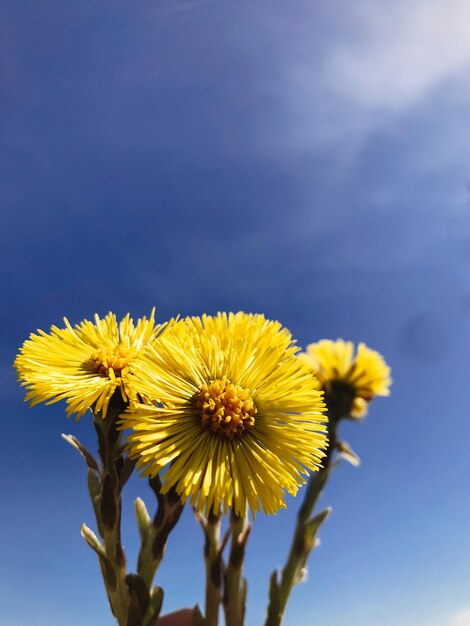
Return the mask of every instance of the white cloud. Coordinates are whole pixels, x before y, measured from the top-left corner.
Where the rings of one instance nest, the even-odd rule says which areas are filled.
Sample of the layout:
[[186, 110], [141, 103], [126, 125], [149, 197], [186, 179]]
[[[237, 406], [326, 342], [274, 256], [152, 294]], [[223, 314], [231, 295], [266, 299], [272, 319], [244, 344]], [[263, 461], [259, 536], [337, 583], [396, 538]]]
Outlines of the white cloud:
[[470, 607], [460, 610], [452, 616], [449, 622], [449, 626], [470, 626]]
[[326, 62], [327, 73], [332, 86], [342, 95], [363, 106], [398, 110], [413, 104], [445, 79], [457, 75], [470, 65], [470, 3], [466, 0], [446, 0], [391, 3], [378, 3], [369, 1], [358, 4], [353, 15], [354, 35], [349, 42], [342, 42], [332, 49], [330, 58]]
[[[267, 150], [277, 146], [309, 152], [337, 148], [342, 162], [336, 164], [347, 172], [371, 134], [377, 131], [396, 132], [402, 116], [414, 111], [424, 111], [438, 96], [465, 102], [470, 95], [467, 73], [470, 69], [470, 2], [466, 0], [399, 0], [379, 3], [374, 0], [359, 0], [356, 4], [338, 0], [327, 7], [331, 14], [337, 12], [341, 28], [333, 29], [323, 37], [315, 30], [319, 27], [314, 13], [306, 13], [301, 37], [295, 40], [292, 33], [291, 54], [287, 54], [279, 61], [282, 71], [276, 94], [284, 104], [285, 113], [275, 131], [270, 127], [270, 136], [261, 138]], [[446, 93], [436, 91], [446, 84]], [[459, 145], [466, 140], [461, 136]]]

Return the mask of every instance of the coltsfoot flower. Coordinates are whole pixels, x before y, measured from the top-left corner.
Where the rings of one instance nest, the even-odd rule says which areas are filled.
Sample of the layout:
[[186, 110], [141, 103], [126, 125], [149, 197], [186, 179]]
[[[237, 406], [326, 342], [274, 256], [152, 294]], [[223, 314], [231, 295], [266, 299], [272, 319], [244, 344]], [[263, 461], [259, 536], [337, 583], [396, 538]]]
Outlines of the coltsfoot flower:
[[306, 351], [299, 356], [303, 362], [307, 364], [320, 382], [323, 389], [327, 394], [332, 393], [335, 387], [342, 386], [351, 394], [351, 405], [350, 416], [359, 419], [365, 416], [370, 402], [376, 395], [388, 396], [390, 392], [389, 388], [392, 382], [390, 375], [390, 370], [383, 358], [378, 352], [369, 348], [363, 343], [359, 343], [355, 355], [353, 343], [340, 340], [324, 340], [308, 345]]
[[326, 445], [324, 403], [317, 382], [309, 370], [296, 356], [297, 350], [290, 333], [277, 322], [266, 320], [263, 316], [241, 313], [188, 318], [182, 321], [186, 331], [162, 336], [157, 345], [151, 345], [131, 364], [135, 379], [147, 397], [158, 401], [153, 406], [135, 402], [122, 416], [122, 428], [132, 429], [127, 439], [129, 453], [144, 475], [154, 476], [162, 472], [163, 493], [174, 488], [184, 501], [188, 500], [198, 510], [206, 513], [233, 510], [238, 515], [244, 516], [248, 506], [254, 514], [261, 509], [271, 515], [284, 506], [285, 491], [294, 496], [308, 471], [318, 470]]
[[128, 313], [118, 325], [116, 316], [111, 312], [102, 319], [95, 315], [95, 323], [85, 320], [73, 327], [64, 317], [65, 329], [52, 326], [49, 334], [39, 330], [24, 343], [14, 363], [19, 379], [28, 391], [25, 398], [33, 406], [41, 402], [49, 404], [62, 400], [67, 401], [67, 415], [76, 414], [77, 419], [91, 407], [105, 418], [109, 403], [115, 391], [119, 390], [125, 403], [133, 395], [133, 390], [129, 385], [131, 375], [128, 367], [147, 343], [157, 337], [163, 326], [155, 324], [154, 310], [149, 319], [142, 317], [135, 326]]

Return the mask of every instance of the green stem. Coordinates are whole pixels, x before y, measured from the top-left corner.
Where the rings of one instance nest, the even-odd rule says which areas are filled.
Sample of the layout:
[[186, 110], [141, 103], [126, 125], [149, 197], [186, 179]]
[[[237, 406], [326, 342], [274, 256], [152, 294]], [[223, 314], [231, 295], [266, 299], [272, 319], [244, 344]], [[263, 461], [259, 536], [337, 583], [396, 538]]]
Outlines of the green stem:
[[181, 516], [184, 506], [181, 502], [180, 497], [172, 490], [165, 494], [161, 494], [161, 483], [158, 476], [149, 479], [149, 484], [156, 496], [158, 503], [157, 511], [152, 522], [147, 518], [146, 528], [141, 539], [141, 546], [138, 559], [138, 574], [143, 580], [150, 593], [155, 575], [164, 555], [169, 534], [171, 532]]
[[226, 626], [243, 626], [245, 610], [246, 592], [247, 588], [246, 581], [242, 576], [244, 559], [247, 539], [251, 528], [245, 517], [240, 517], [233, 515], [232, 520], [231, 547], [228, 565], [225, 574], [224, 605]]
[[144, 581], [147, 588], [150, 589], [161, 560], [154, 559], [152, 552], [152, 544], [155, 539], [156, 532], [153, 528], [149, 534], [148, 539], [141, 547], [138, 558], [138, 566], [137, 571], [139, 575]]
[[126, 626], [128, 613], [128, 593], [126, 579], [126, 566], [121, 557], [116, 549], [118, 541], [114, 532], [105, 530], [104, 535], [104, 546], [106, 554], [113, 569], [116, 581], [116, 585], [107, 590], [112, 605], [111, 607], [118, 622], [119, 626]]
[[221, 598], [221, 573], [222, 568], [221, 561], [221, 555], [219, 543], [220, 539], [221, 519], [220, 515], [210, 514], [204, 525], [205, 535], [206, 540], [204, 550], [206, 577], [205, 608], [205, 626], [218, 626], [219, 609]]
[[328, 434], [329, 444], [323, 459], [323, 467], [311, 475], [305, 493], [303, 502], [298, 512], [296, 525], [288, 556], [279, 580], [276, 572], [271, 579], [270, 594], [265, 626], [280, 626], [293, 588], [301, 579], [301, 573], [310, 552], [314, 545], [314, 537], [309, 537], [309, 525], [315, 527], [316, 531], [329, 512], [325, 512], [319, 517], [318, 524], [311, 517], [315, 506], [326, 484], [332, 468], [332, 459], [337, 439], [337, 429], [340, 419], [349, 414], [351, 400], [349, 396], [325, 394], [325, 399], [328, 409]]
[[[293, 539], [287, 560], [281, 574], [281, 581], [279, 589], [279, 613], [278, 620], [272, 623], [277, 625], [281, 624], [290, 594], [297, 581], [299, 568], [299, 561], [302, 559], [305, 548], [305, 532], [306, 526], [311, 517], [313, 510], [324, 487], [327, 481], [331, 467], [331, 453], [326, 456], [322, 469], [311, 476], [306, 491], [303, 503], [298, 513], [296, 526]], [[331, 450], [335, 441], [335, 436], [330, 435], [330, 446], [329, 450]]]
[[97, 515], [97, 524], [103, 539], [104, 548], [107, 560], [106, 567], [102, 567], [104, 580], [112, 611], [118, 622], [119, 626], [126, 626], [128, 617], [129, 605], [129, 598], [126, 580], [126, 559], [121, 541], [122, 477], [122, 472], [125, 462], [122, 452], [122, 438], [121, 433], [117, 428], [117, 421], [126, 406], [118, 394], [115, 394], [111, 402], [105, 419], [99, 414], [93, 414], [95, 428], [98, 436], [99, 452], [102, 461], [101, 484], [101, 492], [99, 500], [99, 507], [94, 508]]

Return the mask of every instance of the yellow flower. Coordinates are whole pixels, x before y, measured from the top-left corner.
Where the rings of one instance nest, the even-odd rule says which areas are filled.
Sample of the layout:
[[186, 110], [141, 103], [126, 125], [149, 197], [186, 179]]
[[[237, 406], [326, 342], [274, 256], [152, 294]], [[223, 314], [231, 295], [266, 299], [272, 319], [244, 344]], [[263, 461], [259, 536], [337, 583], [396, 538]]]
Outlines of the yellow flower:
[[127, 401], [133, 392], [129, 385], [131, 375], [129, 366], [145, 345], [156, 337], [163, 326], [155, 324], [153, 309], [149, 319], [142, 317], [135, 326], [129, 314], [118, 324], [115, 314], [110, 313], [102, 320], [95, 314], [95, 323], [85, 320], [73, 328], [65, 317], [65, 328], [51, 327], [50, 335], [40, 330], [25, 341], [14, 364], [18, 372], [19, 379], [28, 391], [25, 399], [33, 406], [43, 401], [49, 404], [65, 399], [67, 403], [67, 415], [76, 414], [77, 419], [91, 408], [105, 417], [109, 403], [115, 391], [119, 389], [123, 400]]
[[326, 446], [324, 405], [317, 381], [295, 355], [297, 350], [289, 332], [277, 322], [266, 320], [264, 316], [241, 313], [188, 318], [181, 322], [186, 330], [178, 334], [164, 335], [157, 345], [150, 345], [132, 365], [135, 377], [146, 396], [160, 402], [153, 406], [137, 403], [122, 414], [122, 427], [132, 429], [127, 441], [130, 456], [137, 459], [137, 467], [146, 475], [154, 476], [165, 469], [162, 479], [164, 493], [174, 488], [183, 500], [205, 513], [232, 510], [244, 516], [248, 505], [253, 513], [262, 509], [269, 514], [277, 512], [284, 504], [285, 491], [294, 496], [309, 470], [317, 470]]
[[354, 418], [360, 418], [367, 414], [368, 403], [377, 395], [386, 396], [390, 393], [389, 388], [392, 382], [390, 375], [390, 370], [383, 358], [379, 353], [369, 348], [363, 343], [359, 343], [355, 356], [353, 342], [346, 342], [340, 339], [335, 341], [324, 340], [308, 345], [306, 353], [301, 354], [299, 358], [309, 366], [327, 394], [332, 392], [337, 385], [343, 386], [350, 393], [352, 405], [350, 416]]

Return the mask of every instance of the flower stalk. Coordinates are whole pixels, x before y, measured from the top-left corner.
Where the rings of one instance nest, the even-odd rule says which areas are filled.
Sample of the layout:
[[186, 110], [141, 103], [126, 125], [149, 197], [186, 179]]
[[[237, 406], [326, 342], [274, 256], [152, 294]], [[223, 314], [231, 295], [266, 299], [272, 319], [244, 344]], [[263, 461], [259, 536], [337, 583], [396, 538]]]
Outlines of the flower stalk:
[[232, 514], [231, 525], [231, 546], [228, 564], [224, 574], [224, 607], [226, 626], [243, 626], [244, 621], [247, 590], [247, 581], [243, 574], [243, 566], [247, 541], [251, 530], [251, 526], [245, 517], [239, 516]]
[[222, 562], [222, 553], [220, 544], [221, 516], [211, 513], [206, 520], [205, 529], [205, 538], [204, 555], [206, 575], [205, 608], [205, 618], [206, 626], [217, 626], [219, 618], [219, 610], [221, 598]]
[[157, 499], [157, 510], [153, 520], [151, 520], [143, 501], [139, 497], [135, 503], [135, 510], [141, 538], [141, 547], [139, 552], [137, 569], [138, 575], [142, 578], [148, 589], [151, 589], [152, 582], [165, 553], [168, 536], [178, 522], [184, 507], [179, 497], [173, 489], [166, 494], [161, 494], [161, 481], [157, 476], [149, 479], [149, 484]]
[[125, 555], [121, 540], [121, 528], [122, 490], [132, 471], [133, 465], [124, 457], [120, 432], [117, 427], [117, 420], [126, 406], [119, 393], [114, 395], [108, 407], [107, 415], [103, 418], [101, 413], [93, 413], [93, 420], [98, 439], [99, 453], [102, 464], [101, 468], [88, 467], [88, 486], [94, 509], [98, 530], [102, 540], [102, 551], [97, 551], [104, 582], [112, 612], [120, 626], [127, 626], [129, 610], [129, 597]]
[[194, 623], [201, 626], [217, 626], [219, 619], [219, 612], [221, 599], [222, 572], [224, 567], [222, 554], [228, 538], [227, 533], [221, 541], [221, 523], [222, 519], [220, 514], [210, 513], [207, 518], [203, 516], [194, 508], [194, 513], [197, 520], [203, 529], [205, 541], [204, 546], [204, 556], [206, 581], [205, 598], [205, 614], [203, 617], [198, 608], [197, 614], [197, 618]]
[[307, 559], [317, 543], [316, 536], [321, 525], [331, 512], [331, 508], [327, 508], [312, 518], [314, 508], [324, 488], [334, 466], [332, 463], [333, 453], [337, 446], [337, 429], [340, 419], [348, 414], [352, 399], [346, 394], [339, 394], [335, 396], [326, 393], [325, 400], [328, 410], [328, 434], [329, 444], [323, 459], [323, 467], [311, 475], [305, 493], [303, 501], [298, 513], [296, 524], [290, 548], [286, 562], [279, 576], [277, 571], [273, 572], [270, 582], [269, 599], [265, 626], [279, 626], [282, 622], [289, 598], [294, 586], [305, 578]]
[[163, 590], [159, 587], [153, 587], [153, 580], [164, 554], [168, 536], [180, 518], [183, 506], [178, 496], [172, 491], [167, 494], [161, 494], [161, 484], [158, 478], [150, 479], [149, 483], [157, 498], [158, 508], [152, 521], [141, 498], [135, 502], [136, 515], [141, 539], [141, 543], [136, 574], [127, 573], [126, 559], [121, 539], [121, 525], [122, 491], [134, 468], [134, 462], [124, 455], [121, 432], [118, 427], [118, 419], [127, 406], [119, 394], [115, 392], [104, 418], [99, 412], [93, 413], [93, 420], [98, 439], [98, 445], [101, 464], [96, 461], [91, 453], [73, 436], [64, 436], [83, 456], [88, 466], [88, 487], [94, 510], [100, 540], [84, 523], [81, 530], [82, 536], [97, 555], [111, 610], [119, 626], [154, 626], [158, 618], [163, 598]]

